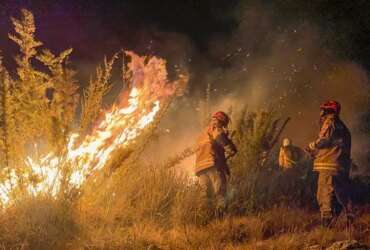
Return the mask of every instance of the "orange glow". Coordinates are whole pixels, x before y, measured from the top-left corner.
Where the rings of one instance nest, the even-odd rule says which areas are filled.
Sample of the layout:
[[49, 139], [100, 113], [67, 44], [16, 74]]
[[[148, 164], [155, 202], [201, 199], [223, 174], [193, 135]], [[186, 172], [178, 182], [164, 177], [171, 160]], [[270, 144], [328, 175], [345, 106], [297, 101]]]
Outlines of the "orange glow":
[[[41, 181], [35, 184], [29, 184], [27, 188], [30, 194], [36, 195], [43, 193], [50, 193], [55, 196], [60, 188], [61, 180], [62, 176], [61, 169], [62, 162], [66, 162], [73, 168], [70, 176], [69, 183], [72, 187], [80, 187], [84, 182], [88, 175], [103, 168], [104, 167], [114, 151], [126, 147], [137, 138], [148, 125], [153, 122], [161, 107], [161, 100], [174, 93], [173, 87], [168, 84], [164, 60], [153, 57], [146, 63], [144, 62], [145, 58], [139, 57], [132, 53], [127, 53], [132, 59], [131, 63], [128, 65], [133, 74], [133, 85], [126, 100], [120, 100], [113, 106], [111, 110], [106, 112], [103, 118], [97, 125], [91, 134], [86, 136], [78, 146], [77, 143], [80, 134], [75, 133], [70, 135], [68, 142], [66, 155], [64, 159], [60, 159], [55, 153], [51, 152], [37, 160], [28, 157], [25, 161], [27, 165], [31, 167], [33, 175], [36, 175]], [[11, 171], [8, 180], [0, 184], [0, 198], [3, 204], [8, 204], [10, 200], [10, 193], [18, 184], [19, 176], [13, 171]]]

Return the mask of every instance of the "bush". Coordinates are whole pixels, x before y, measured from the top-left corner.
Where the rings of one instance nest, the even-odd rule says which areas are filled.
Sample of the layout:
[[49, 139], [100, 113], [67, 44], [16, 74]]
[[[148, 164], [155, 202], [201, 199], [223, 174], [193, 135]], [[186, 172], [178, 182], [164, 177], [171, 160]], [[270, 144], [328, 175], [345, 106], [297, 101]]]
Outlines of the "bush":
[[276, 163], [278, 161], [269, 155], [274, 153], [273, 148], [279, 137], [279, 125], [280, 119], [275, 111], [269, 110], [263, 110], [255, 112], [248, 112], [245, 108], [234, 115], [233, 124], [233, 138], [239, 151], [235, 158], [231, 162], [231, 167], [230, 192], [229, 196], [230, 202], [230, 211], [239, 214], [243, 214], [270, 207], [275, 204], [282, 203], [288, 203], [294, 206], [312, 204], [314, 200], [314, 189], [315, 179], [313, 174], [310, 170], [311, 162], [305, 162], [296, 168], [288, 171], [281, 171]]

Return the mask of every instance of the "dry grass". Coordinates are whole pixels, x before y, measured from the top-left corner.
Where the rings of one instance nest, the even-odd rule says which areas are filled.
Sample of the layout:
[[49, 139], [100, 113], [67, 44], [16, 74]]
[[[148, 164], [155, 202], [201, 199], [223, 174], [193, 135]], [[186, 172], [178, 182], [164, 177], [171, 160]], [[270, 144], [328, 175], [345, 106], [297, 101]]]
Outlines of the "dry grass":
[[[86, 200], [81, 204], [71, 206], [46, 197], [26, 199], [0, 216], [0, 247], [7, 249], [301, 249], [313, 245], [328, 246], [335, 241], [348, 239], [349, 236], [344, 228], [340, 225], [332, 229], [322, 229], [319, 225], [319, 215], [315, 212], [306, 211], [298, 208], [276, 207], [254, 214], [242, 216], [229, 215], [222, 219], [215, 219], [199, 220], [199, 215], [196, 209], [192, 211], [185, 207], [180, 210], [181, 205], [194, 201], [193, 197], [182, 196], [180, 192], [177, 199], [173, 199], [172, 205], [164, 209], [163, 202], [152, 203], [148, 201], [140, 201], [129, 204], [123, 204], [127, 199], [123, 193], [117, 201], [105, 200], [105, 204], [85, 204]], [[356, 220], [354, 238], [369, 244], [370, 234], [369, 230], [370, 218], [367, 212], [362, 210], [360, 215]], [[159, 213], [159, 208], [171, 211], [164, 215]], [[158, 193], [153, 199], [160, 200], [165, 197]]]
[[20, 202], [9, 208], [0, 217], [0, 245], [6, 249], [66, 249], [68, 245], [78, 232], [78, 227], [74, 220], [74, 214], [70, 205], [54, 199], [50, 197], [31, 197], [22, 199]]

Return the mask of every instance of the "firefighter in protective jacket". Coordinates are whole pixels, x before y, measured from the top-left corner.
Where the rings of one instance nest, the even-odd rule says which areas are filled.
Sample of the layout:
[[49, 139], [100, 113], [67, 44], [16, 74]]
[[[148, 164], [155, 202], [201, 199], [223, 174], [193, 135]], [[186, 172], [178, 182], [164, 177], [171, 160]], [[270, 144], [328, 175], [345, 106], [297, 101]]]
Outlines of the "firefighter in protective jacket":
[[222, 211], [226, 208], [226, 177], [230, 172], [227, 163], [227, 159], [235, 155], [237, 151], [235, 146], [229, 137], [227, 127], [230, 120], [228, 116], [224, 112], [220, 111], [212, 114], [212, 120], [205, 130], [198, 139], [198, 143], [196, 153], [195, 173], [199, 177], [199, 181], [208, 199], [215, 199], [217, 210]]
[[285, 170], [293, 168], [300, 162], [303, 156], [302, 150], [298, 147], [293, 145], [291, 140], [288, 138], [284, 138], [279, 153], [279, 166], [283, 169]]
[[334, 216], [334, 203], [335, 199], [339, 202], [347, 216], [348, 221], [352, 219], [352, 207], [349, 193], [350, 189], [349, 184], [349, 174], [351, 163], [351, 135], [349, 130], [339, 117], [341, 107], [339, 103], [335, 101], [328, 101], [320, 105], [320, 131], [317, 139], [309, 144], [308, 150], [314, 158], [314, 171], [317, 171], [319, 176], [318, 178], [317, 199], [320, 209], [323, 226], [329, 226]]

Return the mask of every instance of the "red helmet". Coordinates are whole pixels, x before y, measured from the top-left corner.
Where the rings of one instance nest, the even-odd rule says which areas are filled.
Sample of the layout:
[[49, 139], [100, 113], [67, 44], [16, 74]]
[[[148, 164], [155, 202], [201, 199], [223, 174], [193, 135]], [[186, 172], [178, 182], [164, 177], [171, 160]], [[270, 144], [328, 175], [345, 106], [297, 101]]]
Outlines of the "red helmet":
[[212, 118], [214, 118], [221, 122], [223, 125], [227, 126], [229, 124], [230, 120], [229, 116], [224, 112], [222, 111], [217, 111], [219, 112], [215, 112], [212, 116]]
[[335, 114], [339, 114], [341, 110], [341, 106], [339, 102], [332, 100], [324, 102], [320, 105], [320, 109], [329, 110], [333, 111]]

